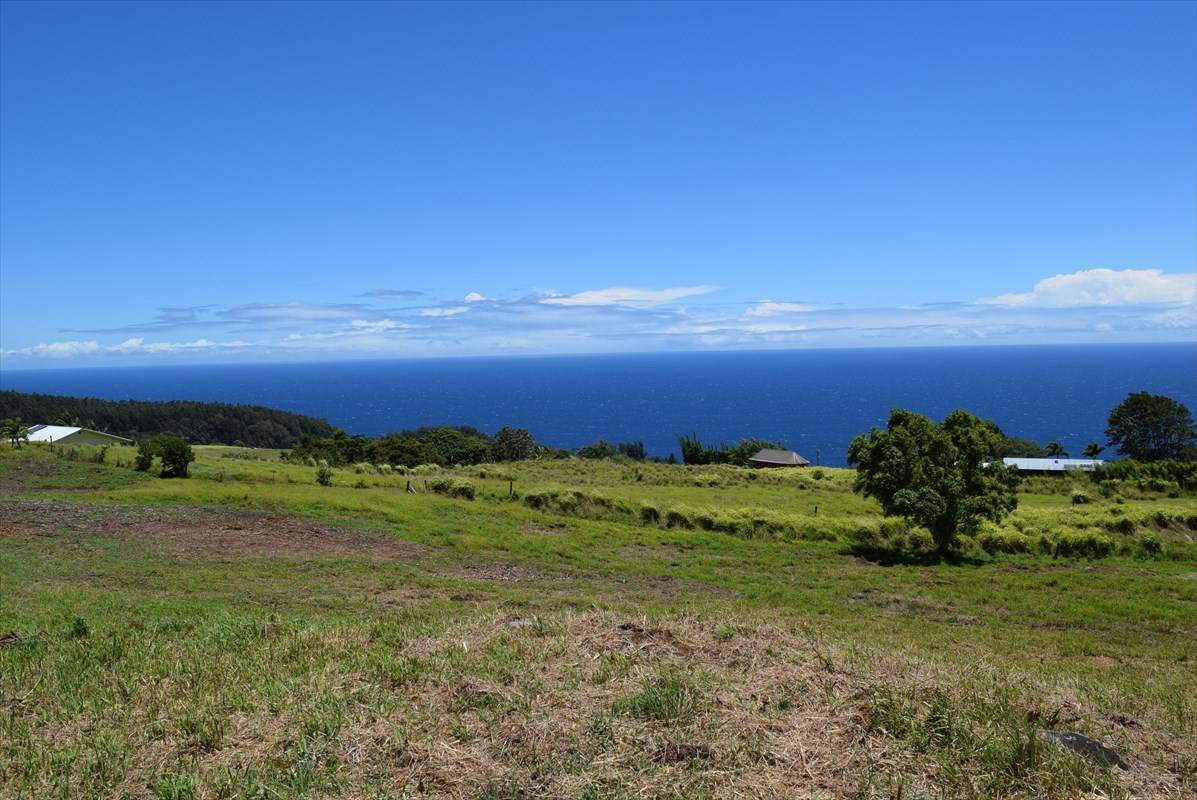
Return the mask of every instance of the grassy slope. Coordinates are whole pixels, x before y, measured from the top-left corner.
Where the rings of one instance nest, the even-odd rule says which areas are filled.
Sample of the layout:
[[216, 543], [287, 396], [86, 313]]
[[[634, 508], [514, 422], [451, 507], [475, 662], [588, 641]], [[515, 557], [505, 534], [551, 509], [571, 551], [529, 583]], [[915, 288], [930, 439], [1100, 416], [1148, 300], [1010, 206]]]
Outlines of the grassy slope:
[[[1027, 756], [1026, 721], [1045, 718], [1110, 740], [1148, 762], [1139, 793], [1194, 778], [1191, 749], [1197, 729], [1197, 567], [1191, 559], [1070, 562], [1035, 556], [985, 558], [954, 565], [884, 567], [845, 555], [839, 541], [785, 542], [541, 513], [507, 498], [510, 477], [523, 494], [543, 486], [575, 487], [631, 502], [782, 510], [834, 528], [877, 517], [874, 506], [848, 491], [848, 473], [766, 473], [568, 462], [523, 464], [463, 471], [481, 490], [475, 502], [403, 492], [409, 478], [338, 471], [333, 488], [315, 486], [313, 471], [226, 448], [202, 448], [192, 481], [160, 481], [109, 466], [46, 461], [32, 453], [0, 455], [0, 481], [10, 493], [108, 506], [249, 508], [378, 530], [427, 547], [400, 559], [331, 552], [298, 556], [163, 550], [147, 539], [68, 533], [0, 537], [0, 632], [15, 631], [23, 641], [0, 649], [0, 696], [10, 708], [0, 740], [0, 796], [222, 796], [383, 795], [394, 792], [487, 796], [722, 796], [731, 785], [762, 797], [817, 792], [825, 772], [809, 763], [796, 778], [782, 756], [802, 721], [826, 714], [829, 727], [854, 725], [868, 746], [846, 745], [825, 754], [826, 796], [942, 790], [953, 796], [1072, 795], [1084, 788], [1123, 792], [1126, 781], [1057, 752]], [[1195, 511], [1191, 496], [1072, 506], [1065, 490], [1025, 496], [1016, 520], [1026, 527], [1086, 527], [1117, 512], [1136, 519]], [[673, 644], [655, 649], [622, 628], [629, 620]], [[521, 720], [520, 745], [497, 739], [509, 719]], [[946, 702], [957, 722], [943, 735], [935, 710]], [[788, 698], [798, 684], [819, 686], [812, 698]], [[636, 646], [594, 649], [595, 628], [604, 639]], [[510, 616], [537, 620], [530, 629], [507, 629]], [[739, 647], [751, 654], [751, 666], [724, 656]], [[454, 768], [440, 747], [471, 756]], [[1166, 531], [1184, 557], [1184, 532]]]

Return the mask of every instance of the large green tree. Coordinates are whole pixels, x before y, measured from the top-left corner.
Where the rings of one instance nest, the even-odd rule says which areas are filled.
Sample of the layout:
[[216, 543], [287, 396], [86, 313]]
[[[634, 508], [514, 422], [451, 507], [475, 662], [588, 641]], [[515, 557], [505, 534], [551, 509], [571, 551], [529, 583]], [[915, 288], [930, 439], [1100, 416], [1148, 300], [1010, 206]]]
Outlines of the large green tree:
[[494, 438], [492, 449], [496, 461], [516, 461], [532, 459], [537, 455], [537, 444], [530, 432], [525, 429], [506, 426], [498, 431]]
[[1147, 462], [1171, 459], [1186, 460], [1197, 458], [1197, 428], [1187, 407], [1169, 397], [1142, 392], [1128, 394], [1126, 399], [1111, 411], [1106, 432], [1110, 446], [1117, 446], [1121, 453], [1136, 460]]
[[885, 431], [876, 428], [853, 439], [848, 452], [848, 463], [857, 467], [855, 490], [879, 500], [885, 515], [900, 516], [929, 529], [941, 553], [952, 547], [958, 534], [973, 532], [984, 519], [997, 521], [1017, 507], [1018, 470], [986, 461], [1004, 437], [997, 425], [963, 411], [953, 411], [939, 426], [923, 415], [900, 409], [892, 411]]

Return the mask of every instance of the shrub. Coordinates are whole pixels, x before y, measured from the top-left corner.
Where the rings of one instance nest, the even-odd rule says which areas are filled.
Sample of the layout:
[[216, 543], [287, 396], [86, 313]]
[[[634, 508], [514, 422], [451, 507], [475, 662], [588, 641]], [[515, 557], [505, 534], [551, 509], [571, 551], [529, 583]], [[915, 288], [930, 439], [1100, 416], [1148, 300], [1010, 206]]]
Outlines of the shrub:
[[640, 509], [639, 513], [639, 517], [642, 522], [646, 524], [655, 525], [659, 523], [661, 518], [660, 510], [655, 506], [647, 504], [643, 504]]
[[137, 471], [147, 471], [151, 469], [155, 456], [161, 459], [161, 468], [160, 476], [164, 478], [188, 478], [188, 466], [195, 458], [191, 446], [178, 437], [171, 434], [162, 434], [139, 442], [134, 464]]
[[157, 437], [158, 449], [162, 464], [161, 478], [187, 478], [189, 465], [195, 458], [191, 446], [178, 437], [168, 434], [164, 434]]
[[1054, 555], [1070, 558], [1084, 558], [1097, 559], [1107, 557], [1115, 551], [1115, 542], [1107, 536], [1091, 532], [1066, 532], [1058, 535], [1054, 541]]
[[1077, 490], [1073, 490], [1071, 494], [1071, 503], [1074, 505], [1089, 504], [1090, 500], [1089, 496], [1085, 492]]
[[316, 481], [319, 485], [327, 487], [332, 485], [333, 474], [334, 476], [333, 470], [326, 466], [320, 466], [317, 470], [316, 477]]
[[143, 440], [138, 443], [137, 454], [136, 454], [134, 463], [136, 471], [148, 471], [152, 466], [153, 460], [155, 455], [152, 440]]
[[1117, 492], [1121, 481], [1106, 479], [1099, 482], [1099, 493], [1107, 499], [1113, 497]]

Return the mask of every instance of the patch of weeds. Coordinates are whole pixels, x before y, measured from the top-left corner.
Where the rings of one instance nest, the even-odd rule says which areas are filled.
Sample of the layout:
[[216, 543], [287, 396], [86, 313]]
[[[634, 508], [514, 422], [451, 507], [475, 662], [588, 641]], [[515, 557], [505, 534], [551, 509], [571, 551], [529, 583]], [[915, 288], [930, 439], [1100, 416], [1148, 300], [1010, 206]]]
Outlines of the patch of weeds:
[[587, 728], [587, 737], [592, 743], [596, 750], [602, 751], [614, 743], [614, 733], [612, 716], [599, 710], [592, 714], [591, 720]]
[[198, 781], [195, 775], [171, 774], [159, 776], [152, 785], [153, 797], [157, 800], [193, 800], [197, 797], [198, 787]]
[[639, 692], [615, 703], [614, 712], [651, 721], [668, 722], [680, 722], [692, 718], [698, 711], [700, 704], [700, 694], [695, 686], [678, 674], [664, 674], [645, 682]]
[[179, 733], [183, 738], [185, 748], [192, 751], [205, 752], [213, 752], [220, 749], [226, 730], [225, 720], [211, 712], [201, 713], [186, 711], [176, 720], [176, 727]]
[[422, 679], [430, 671], [427, 663], [416, 657], [404, 654], [399, 654], [383, 658], [375, 662], [372, 671], [377, 678], [393, 687], [407, 686], [415, 683]]
[[461, 721], [454, 721], [451, 726], [451, 733], [456, 740], [463, 743], [469, 743], [475, 739], [474, 735]]
[[76, 616], [72, 623], [68, 634], [70, 639], [80, 639], [87, 638], [91, 633], [91, 629], [88, 623], [83, 618]]

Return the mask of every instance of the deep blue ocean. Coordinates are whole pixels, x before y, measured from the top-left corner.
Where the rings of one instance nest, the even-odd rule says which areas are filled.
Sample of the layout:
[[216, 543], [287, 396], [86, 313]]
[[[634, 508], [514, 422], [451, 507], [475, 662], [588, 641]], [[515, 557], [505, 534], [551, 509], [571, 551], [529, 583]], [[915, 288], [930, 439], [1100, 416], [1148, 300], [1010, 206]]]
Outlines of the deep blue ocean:
[[1058, 440], [1075, 456], [1091, 440], [1103, 441], [1107, 413], [1130, 392], [1144, 390], [1173, 397], [1197, 411], [1197, 344], [922, 348], [398, 360], [330, 363], [0, 371], [0, 388], [113, 399], [185, 399], [259, 404], [322, 417], [352, 433], [375, 435], [426, 424], [469, 424], [491, 433], [506, 424], [529, 429], [539, 441], [570, 449], [604, 438], [614, 442], [642, 440], [652, 455], [676, 452], [676, 433], [696, 433], [706, 442], [731, 442], [746, 435], [775, 440], [822, 464], [842, 466], [850, 439], [872, 426], [883, 426], [891, 408], [904, 407], [938, 418], [959, 407], [996, 421], [1006, 433], [1044, 442]]

